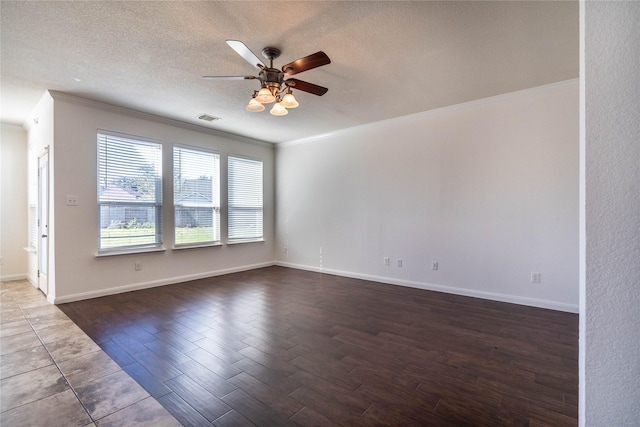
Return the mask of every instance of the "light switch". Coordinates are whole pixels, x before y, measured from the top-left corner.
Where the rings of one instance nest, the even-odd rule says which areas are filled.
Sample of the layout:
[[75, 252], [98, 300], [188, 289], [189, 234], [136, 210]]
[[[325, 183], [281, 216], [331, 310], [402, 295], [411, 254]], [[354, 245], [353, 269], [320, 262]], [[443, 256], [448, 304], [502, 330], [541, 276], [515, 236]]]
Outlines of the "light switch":
[[66, 198], [66, 206], [78, 206], [79, 204], [79, 197], [74, 195], [67, 195]]

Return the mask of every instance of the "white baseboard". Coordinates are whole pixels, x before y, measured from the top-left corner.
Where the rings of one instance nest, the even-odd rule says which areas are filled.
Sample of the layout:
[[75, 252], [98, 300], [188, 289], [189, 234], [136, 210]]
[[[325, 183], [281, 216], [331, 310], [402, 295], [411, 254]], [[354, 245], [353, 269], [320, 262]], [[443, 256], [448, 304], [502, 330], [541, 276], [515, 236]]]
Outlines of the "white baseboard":
[[29, 278], [27, 273], [22, 273], [24, 274], [17, 274], [0, 276], [0, 281], [4, 282], [9, 281], [24, 280], [28, 280], [28, 278]]
[[[212, 277], [276, 265], [279, 266], [340, 276], [388, 284], [415, 288], [497, 301], [573, 313], [579, 313], [579, 307], [576, 305], [546, 300], [460, 288], [433, 284], [372, 275], [291, 263], [278, 261], [273, 261], [206, 272], [126, 285], [105, 289], [74, 294], [48, 299], [55, 304], [59, 304], [144, 289]], [[14, 280], [28, 279], [27, 275], [24, 275]]]
[[256, 269], [275, 265], [274, 261], [262, 263], [247, 265], [225, 269], [206, 272], [188, 275], [172, 277], [153, 281], [143, 282], [99, 290], [73, 294], [60, 297], [55, 297], [48, 300], [55, 304], [60, 304], [110, 295], [173, 284], [234, 273]]
[[573, 313], [578, 313], [579, 309], [578, 305], [564, 303], [546, 300], [503, 294], [439, 285], [421, 282], [410, 281], [392, 278], [323, 268], [277, 261], [275, 265], [309, 271], [319, 272], [334, 275], [365, 280], [387, 284], [403, 286], [446, 293], [503, 302]]

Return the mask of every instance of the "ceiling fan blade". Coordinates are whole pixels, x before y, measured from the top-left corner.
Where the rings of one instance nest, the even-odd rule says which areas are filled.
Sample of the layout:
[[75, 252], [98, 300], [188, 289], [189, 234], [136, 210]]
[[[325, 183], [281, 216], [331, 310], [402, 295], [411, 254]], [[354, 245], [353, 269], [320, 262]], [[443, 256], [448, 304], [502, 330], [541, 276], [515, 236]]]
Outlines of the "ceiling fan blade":
[[226, 40], [226, 43], [235, 51], [254, 67], [261, 69], [260, 64], [263, 68], [267, 66], [254, 54], [250, 50], [243, 42], [235, 40]]
[[325, 65], [329, 64], [332, 62], [324, 52], [320, 51], [292, 62], [283, 66], [282, 71], [287, 75], [292, 75]]
[[320, 96], [324, 95], [328, 90], [328, 88], [317, 85], [303, 81], [293, 78], [285, 80], [285, 84], [294, 89], [304, 91], [315, 95]]
[[245, 80], [256, 79], [259, 77], [253, 76], [203, 76], [203, 79], [212, 80]]

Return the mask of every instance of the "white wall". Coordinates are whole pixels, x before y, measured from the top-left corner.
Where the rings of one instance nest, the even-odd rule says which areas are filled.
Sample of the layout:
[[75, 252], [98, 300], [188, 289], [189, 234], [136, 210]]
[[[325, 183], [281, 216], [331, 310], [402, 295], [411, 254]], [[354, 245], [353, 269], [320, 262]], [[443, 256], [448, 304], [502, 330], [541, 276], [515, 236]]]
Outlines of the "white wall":
[[[28, 165], [27, 190], [28, 204], [39, 208], [38, 193], [38, 158], [49, 151], [49, 161], [53, 163], [53, 125], [53, 100], [48, 93], [45, 93], [25, 122], [25, 126], [28, 132]], [[55, 296], [55, 258], [56, 254], [52, 251], [55, 234], [53, 227], [55, 220], [53, 213], [53, 207], [49, 204], [49, 219], [50, 227], [47, 240], [49, 259], [49, 275], [52, 280], [49, 281], [49, 291]], [[28, 276], [32, 284], [38, 287], [38, 252], [30, 251], [28, 258]], [[49, 168], [49, 191], [51, 196], [55, 194], [52, 168]]]
[[640, 125], [640, 2], [585, 2], [582, 7], [585, 36], [582, 69], [585, 81], [585, 139], [582, 153], [584, 160], [583, 202], [584, 214], [582, 249], [583, 253], [580, 311], [581, 323], [580, 349], [581, 357], [580, 400], [580, 425], [585, 426], [640, 426]]
[[[254, 143], [174, 125], [150, 116], [72, 97], [62, 94], [52, 93], [54, 100], [55, 122], [54, 132], [55, 146], [55, 194], [53, 200], [55, 212], [55, 295], [53, 299], [56, 303], [221, 274], [273, 263], [274, 231], [274, 150], [271, 144]], [[163, 144], [164, 162], [164, 176], [172, 177], [170, 160], [173, 143], [216, 149], [221, 155], [221, 189], [226, 189], [226, 160], [228, 154], [239, 154], [264, 161], [264, 184], [265, 206], [264, 220], [265, 242], [240, 244], [206, 248], [173, 250], [172, 205], [172, 179], [165, 179], [163, 191], [164, 243], [166, 251], [158, 253], [96, 257], [98, 241], [98, 218], [96, 172], [96, 134], [98, 129], [106, 130], [153, 139]], [[79, 196], [79, 206], [65, 206], [65, 195]], [[225, 219], [223, 220], [222, 235], [224, 244], [226, 240]], [[142, 269], [135, 272], [134, 262], [140, 262]], [[223, 219], [227, 205], [222, 202]]]
[[[361, 127], [315, 139], [279, 145], [277, 151], [277, 243], [276, 258], [280, 264], [400, 284], [576, 312], [578, 308], [578, 227], [579, 141], [578, 137], [579, 83], [575, 80]], [[541, 284], [531, 284], [531, 271], [541, 272]], [[391, 266], [383, 266], [384, 257], [391, 257]], [[438, 271], [431, 270], [433, 260], [439, 263]], [[403, 267], [397, 267], [397, 259], [402, 259]]]
[[0, 138], [0, 280], [11, 280], [24, 279], [28, 277], [28, 253], [24, 250], [28, 245], [28, 210], [27, 187], [27, 134], [23, 127], [2, 123]]

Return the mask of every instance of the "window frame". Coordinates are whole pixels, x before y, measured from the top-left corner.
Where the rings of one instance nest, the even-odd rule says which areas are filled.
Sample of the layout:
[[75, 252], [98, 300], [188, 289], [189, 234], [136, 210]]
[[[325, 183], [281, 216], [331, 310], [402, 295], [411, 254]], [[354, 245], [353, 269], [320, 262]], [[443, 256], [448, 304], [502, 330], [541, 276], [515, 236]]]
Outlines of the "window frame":
[[[227, 244], [231, 245], [235, 244], [257, 242], [264, 242], [264, 167], [264, 160], [241, 155], [231, 154], [227, 156], [227, 195], [226, 199], [227, 205], [227, 213], [226, 217], [227, 221]], [[233, 158], [242, 161], [260, 163], [260, 197], [259, 195], [260, 207], [237, 206], [235, 209], [257, 209], [260, 213], [260, 236], [247, 236], [231, 237], [232, 233], [232, 223], [231, 219], [234, 208], [232, 202], [233, 198], [231, 172], [231, 165]]]
[[[174, 245], [172, 249], [186, 249], [202, 247], [221, 246], [222, 242], [221, 229], [222, 229], [221, 220], [222, 220], [221, 191], [220, 179], [221, 175], [221, 156], [219, 151], [211, 149], [181, 144], [174, 144], [172, 150], [172, 159], [171, 163], [173, 182], [173, 191], [172, 198], [174, 219], [173, 224]], [[176, 175], [175, 160], [176, 150], [183, 150], [210, 154], [214, 155], [214, 162], [217, 161], [217, 170], [212, 173], [212, 193], [214, 200], [212, 208], [212, 221], [214, 225], [214, 240], [197, 242], [181, 243], [177, 243], [177, 216], [176, 209], [185, 205], [176, 203]], [[216, 232], [219, 239], [215, 240]], [[217, 223], [217, 231], [215, 228], [216, 221]], [[216, 171], [217, 177], [213, 176]], [[218, 188], [213, 189], [214, 185]]]
[[[96, 147], [96, 181], [98, 214], [98, 232], [97, 241], [98, 247], [97, 256], [104, 256], [137, 253], [163, 251], [163, 214], [164, 158], [164, 143], [144, 137], [124, 134], [116, 132], [98, 129], [96, 137], [97, 142]], [[129, 143], [132, 147], [136, 145], [153, 147], [159, 151], [153, 158], [154, 163], [153, 188], [154, 200], [144, 201], [102, 200], [101, 195], [103, 175], [110, 169], [103, 170], [101, 156], [103, 151], [101, 144], [107, 144], [110, 137], [114, 143]], [[153, 242], [149, 242], [102, 247], [103, 241], [103, 207], [118, 207], [124, 210], [128, 208], [152, 209], [154, 217], [154, 232], [148, 236], [153, 236]], [[140, 165], [145, 165], [141, 161]], [[106, 141], [101, 142], [102, 138]]]

